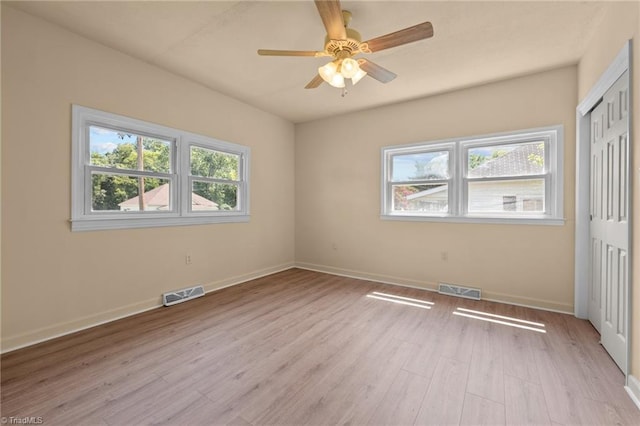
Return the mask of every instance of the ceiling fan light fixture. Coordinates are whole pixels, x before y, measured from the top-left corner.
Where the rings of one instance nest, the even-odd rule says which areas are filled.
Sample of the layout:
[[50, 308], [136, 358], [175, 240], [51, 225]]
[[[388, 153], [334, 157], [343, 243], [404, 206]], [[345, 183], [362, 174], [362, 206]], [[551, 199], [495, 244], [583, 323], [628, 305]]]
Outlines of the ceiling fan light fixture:
[[336, 73], [332, 79], [332, 80], [328, 82], [331, 86], [338, 88], [344, 88], [345, 86], [345, 82], [344, 77], [340, 74]]
[[332, 61], [323, 66], [318, 68], [318, 72], [322, 79], [329, 84], [334, 87], [341, 88], [345, 87], [344, 76], [338, 72], [338, 65], [336, 61]]
[[340, 72], [344, 78], [352, 78], [361, 70], [357, 61], [351, 58], [346, 58], [342, 60]]
[[328, 83], [330, 83], [332, 79], [337, 73], [337, 64], [334, 62], [330, 62], [326, 64], [325, 65], [318, 68], [318, 72], [322, 79]]

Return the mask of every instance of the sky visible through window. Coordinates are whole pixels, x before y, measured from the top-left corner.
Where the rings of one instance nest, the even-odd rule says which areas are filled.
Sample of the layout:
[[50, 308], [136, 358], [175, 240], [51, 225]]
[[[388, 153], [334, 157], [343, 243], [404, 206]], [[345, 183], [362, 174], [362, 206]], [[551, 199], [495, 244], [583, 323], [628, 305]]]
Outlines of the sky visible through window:
[[104, 154], [112, 151], [118, 146], [122, 144], [136, 144], [136, 135], [123, 135], [120, 137], [117, 132], [112, 130], [91, 126], [90, 129], [90, 149], [92, 153]]

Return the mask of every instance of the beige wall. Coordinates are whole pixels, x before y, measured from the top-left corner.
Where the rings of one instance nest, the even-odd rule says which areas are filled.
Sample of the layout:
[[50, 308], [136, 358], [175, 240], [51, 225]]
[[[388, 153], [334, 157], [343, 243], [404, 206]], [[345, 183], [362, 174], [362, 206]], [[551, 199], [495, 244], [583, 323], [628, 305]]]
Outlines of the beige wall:
[[[296, 262], [305, 267], [422, 287], [433, 288], [441, 281], [483, 288], [483, 297], [571, 312], [573, 307], [574, 215], [575, 110], [577, 97], [576, 67], [567, 67], [556, 70], [400, 104], [303, 124], [296, 126]], [[380, 219], [380, 150], [383, 146], [564, 124], [565, 135], [565, 226], [534, 226], [385, 221]], [[448, 260], [441, 260], [442, 251], [447, 251]], [[357, 96], [356, 88], [349, 96]]]
[[[68, 32], [2, 4], [2, 349], [6, 350], [61, 333], [158, 305], [162, 292], [199, 283], [211, 289], [291, 266], [294, 260], [294, 232], [293, 177], [294, 127], [291, 123]], [[71, 107], [73, 103], [153, 122], [249, 146], [252, 150], [251, 183], [251, 221], [247, 223], [96, 232], [70, 232], [70, 209]], [[192, 256], [192, 266], [184, 265], [186, 252]]]
[[640, 148], [638, 148], [640, 115], [640, 96], [638, 90], [640, 86], [640, 2], [628, 2], [626, 3], [612, 3], [595, 33], [596, 34], [588, 50], [580, 61], [578, 69], [579, 93], [580, 101], [586, 95], [609, 65], [623, 46], [627, 40], [633, 39], [632, 88], [632, 100], [633, 122], [631, 146], [633, 150], [633, 198], [633, 261], [632, 296], [631, 361], [631, 374], [640, 379], [640, 193], [638, 189], [640, 181]]

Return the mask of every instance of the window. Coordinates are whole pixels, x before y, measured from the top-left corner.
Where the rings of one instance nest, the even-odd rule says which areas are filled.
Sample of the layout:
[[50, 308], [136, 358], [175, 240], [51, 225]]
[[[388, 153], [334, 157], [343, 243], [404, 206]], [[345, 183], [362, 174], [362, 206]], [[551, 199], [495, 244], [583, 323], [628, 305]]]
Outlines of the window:
[[399, 146], [385, 147], [382, 151], [382, 217], [386, 219], [451, 221], [562, 224], [562, 181], [562, 126], [555, 126], [550, 128], [527, 130], [512, 133]]
[[390, 165], [390, 189], [393, 196], [391, 200], [391, 210], [396, 212], [417, 213], [423, 212], [430, 213], [445, 213], [449, 211], [449, 201], [450, 197], [452, 174], [450, 163], [453, 151], [452, 146], [435, 144], [426, 148], [415, 150], [408, 149], [399, 151], [389, 157]]
[[72, 230], [90, 230], [184, 225], [225, 222], [244, 222], [249, 220], [249, 196], [248, 173], [250, 151], [247, 147], [117, 115], [73, 105], [72, 215]]

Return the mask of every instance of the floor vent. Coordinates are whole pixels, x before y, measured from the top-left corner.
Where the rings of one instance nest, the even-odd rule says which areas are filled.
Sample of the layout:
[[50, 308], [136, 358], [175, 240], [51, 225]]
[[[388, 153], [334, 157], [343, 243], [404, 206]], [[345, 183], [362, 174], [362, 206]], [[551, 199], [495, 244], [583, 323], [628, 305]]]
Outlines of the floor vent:
[[174, 291], [166, 293], [164, 293], [162, 297], [164, 306], [169, 306], [196, 298], [205, 295], [204, 290], [202, 285], [192, 287]]
[[439, 283], [438, 293], [442, 294], [465, 298], [477, 300], [481, 300], [481, 289], [466, 287], [455, 285], [443, 283]]

